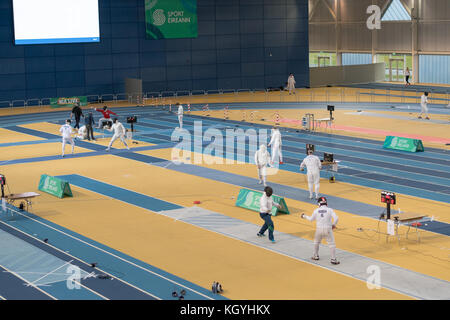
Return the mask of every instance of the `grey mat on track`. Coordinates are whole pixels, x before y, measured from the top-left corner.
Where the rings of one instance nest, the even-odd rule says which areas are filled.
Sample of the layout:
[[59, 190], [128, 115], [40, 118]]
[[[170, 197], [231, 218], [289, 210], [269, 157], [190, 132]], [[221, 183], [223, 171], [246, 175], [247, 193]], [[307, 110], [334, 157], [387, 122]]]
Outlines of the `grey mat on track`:
[[304, 262], [317, 265], [365, 282], [369, 276], [367, 272], [368, 267], [374, 265], [380, 267], [381, 281], [381, 286], [388, 289], [419, 299], [435, 300], [450, 299], [450, 282], [412, 271], [346, 251], [337, 249], [336, 254], [341, 263], [333, 266], [330, 262], [329, 248], [325, 245], [321, 245], [319, 253], [321, 259], [317, 261], [311, 260], [313, 245], [312, 241], [304, 239], [285, 233], [275, 231], [274, 236], [276, 240], [274, 244], [268, 241], [267, 237], [260, 238], [256, 236], [260, 226], [249, 223], [195, 206], [193, 207], [158, 212], [162, 215], [236, 239], [279, 253]]

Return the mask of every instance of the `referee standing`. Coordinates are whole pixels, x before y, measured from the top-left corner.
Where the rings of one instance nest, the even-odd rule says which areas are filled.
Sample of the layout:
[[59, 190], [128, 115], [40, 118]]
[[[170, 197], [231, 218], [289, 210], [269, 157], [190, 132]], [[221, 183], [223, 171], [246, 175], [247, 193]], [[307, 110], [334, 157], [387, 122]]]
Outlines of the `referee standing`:
[[70, 119], [72, 119], [72, 116], [75, 115], [75, 119], [76, 123], [73, 127], [79, 129], [79, 124], [81, 116], [85, 117], [84, 116], [78, 102], [76, 103], [75, 103], [74, 107], [73, 107]]
[[87, 130], [87, 138], [90, 142], [91, 139], [95, 141], [96, 139], [94, 138], [93, 129], [94, 122], [93, 113], [91, 109], [85, 117], [85, 123]]
[[278, 204], [273, 202], [272, 196], [273, 192], [272, 188], [268, 186], [264, 187], [264, 192], [260, 199], [260, 217], [264, 220], [264, 224], [256, 236], [262, 237], [267, 229], [269, 229], [269, 239], [272, 243], [276, 243], [275, 242], [273, 234], [274, 230], [274, 225], [271, 216], [272, 207], [275, 206], [278, 208], [282, 207]]

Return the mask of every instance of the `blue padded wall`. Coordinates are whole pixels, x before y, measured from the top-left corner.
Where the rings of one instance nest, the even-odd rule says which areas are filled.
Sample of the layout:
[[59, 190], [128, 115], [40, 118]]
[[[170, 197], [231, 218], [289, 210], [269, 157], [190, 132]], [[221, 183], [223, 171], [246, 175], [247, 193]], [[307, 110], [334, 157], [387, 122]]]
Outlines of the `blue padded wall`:
[[284, 86], [289, 73], [294, 73], [298, 87], [309, 86], [308, 0], [198, 0], [198, 39], [184, 39], [145, 40], [145, 27], [144, 0], [99, 0], [101, 43], [14, 46], [12, 0], [0, 1], [0, 101], [80, 95], [124, 93], [124, 77], [142, 78], [145, 92], [184, 90], [247, 89]]
[[431, 83], [450, 84], [450, 55], [419, 55], [419, 67], [420, 65], [419, 74], [419, 82], [424, 83]]

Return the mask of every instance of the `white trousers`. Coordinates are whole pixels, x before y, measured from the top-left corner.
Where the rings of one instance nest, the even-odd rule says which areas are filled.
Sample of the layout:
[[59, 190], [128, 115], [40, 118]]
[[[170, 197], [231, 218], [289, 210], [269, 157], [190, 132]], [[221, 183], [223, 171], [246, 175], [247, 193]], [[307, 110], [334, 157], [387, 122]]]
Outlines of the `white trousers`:
[[319, 194], [320, 182], [320, 171], [316, 171], [310, 172], [308, 170], [307, 174], [308, 186], [310, 195], [312, 198], [313, 192], [313, 188], [315, 185], [315, 192], [317, 198]]
[[183, 115], [178, 115], [179, 127], [181, 129], [182, 129], [183, 123]]
[[423, 114], [421, 113], [425, 113], [428, 118], [428, 108], [426, 104], [421, 104], [421, 111], [419, 115], [420, 116]]
[[113, 143], [116, 139], [120, 138], [120, 139], [122, 142], [127, 148], [128, 150], [128, 146], [126, 142], [124, 137], [126, 136], [124, 134], [120, 135], [118, 135], [114, 134], [108, 146], [108, 150], [111, 147]]
[[114, 123], [112, 121], [112, 119], [108, 118], [109, 119], [103, 118], [101, 118], [99, 119], [98, 128], [102, 128], [101, 127], [103, 121], [107, 121], [111, 123], [110, 124]]
[[335, 259], [336, 258], [335, 253], [335, 241], [332, 229], [331, 227], [317, 227], [316, 230], [314, 240], [314, 255], [318, 257], [319, 248], [321, 241], [325, 238], [330, 249], [331, 255], [331, 259]]
[[265, 185], [266, 181], [267, 171], [267, 166], [263, 166], [259, 167], [258, 165], [258, 175], [259, 179], [263, 181]]
[[74, 153], [74, 146], [75, 146], [74, 142], [72, 138], [62, 138], [62, 155], [66, 154], [65, 153], [65, 147], [66, 143], [70, 143], [72, 147], [72, 153]]
[[276, 144], [275, 144], [273, 145], [272, 146], [272, 162], [274, 163], [278, 160], [279, 162], [283, 162], [281, 146]]

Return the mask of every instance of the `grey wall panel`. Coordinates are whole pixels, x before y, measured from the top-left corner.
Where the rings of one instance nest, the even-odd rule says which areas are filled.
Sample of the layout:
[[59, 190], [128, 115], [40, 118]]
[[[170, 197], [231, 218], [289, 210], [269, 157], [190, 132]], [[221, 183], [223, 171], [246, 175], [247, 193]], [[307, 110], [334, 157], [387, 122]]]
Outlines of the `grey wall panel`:
[[410, 23], [392, 23], [384, 22], [382, 26], [381, 30], [378, 31], [377, 40], [377, 50], [385, 50], [391, 52], [402, 50], [412, 50], [412, 35], [411, 37], [412, 28]]
[[341, 37], [341, 49], [354, 50], [371, 50], [372, 44], [372, 35], [371, 31], [367, 29], [365, 24], [344, 24], [341, 28], [342, 32]]
[[310, 68], [310, 79], [311, 87], [317, 87], [331, 85], [340, 85], [364, 83], [368, 83], [380, 81], [384, 81], [385, 75], [385, 63], [376, 63], [374, 64], [343, 66], [322, 67]]
[[450, 5], [450, 1], [446, 0], [422, 0], [421, 7], [420, 18], [426, 20], [449, 20]]
[[442, 22], [440, 23], [421, 23], [419, 28], [418, 41], [419, 50], [427, 52], [441, 52], [450, 53], [450, 22]]
[[309, 35], [310, 50], [329, 50], [334, 51], [336, 48], [336, 30], [335, 25], [318, 25], [315, 24], [311, 25], [310, 24]]

